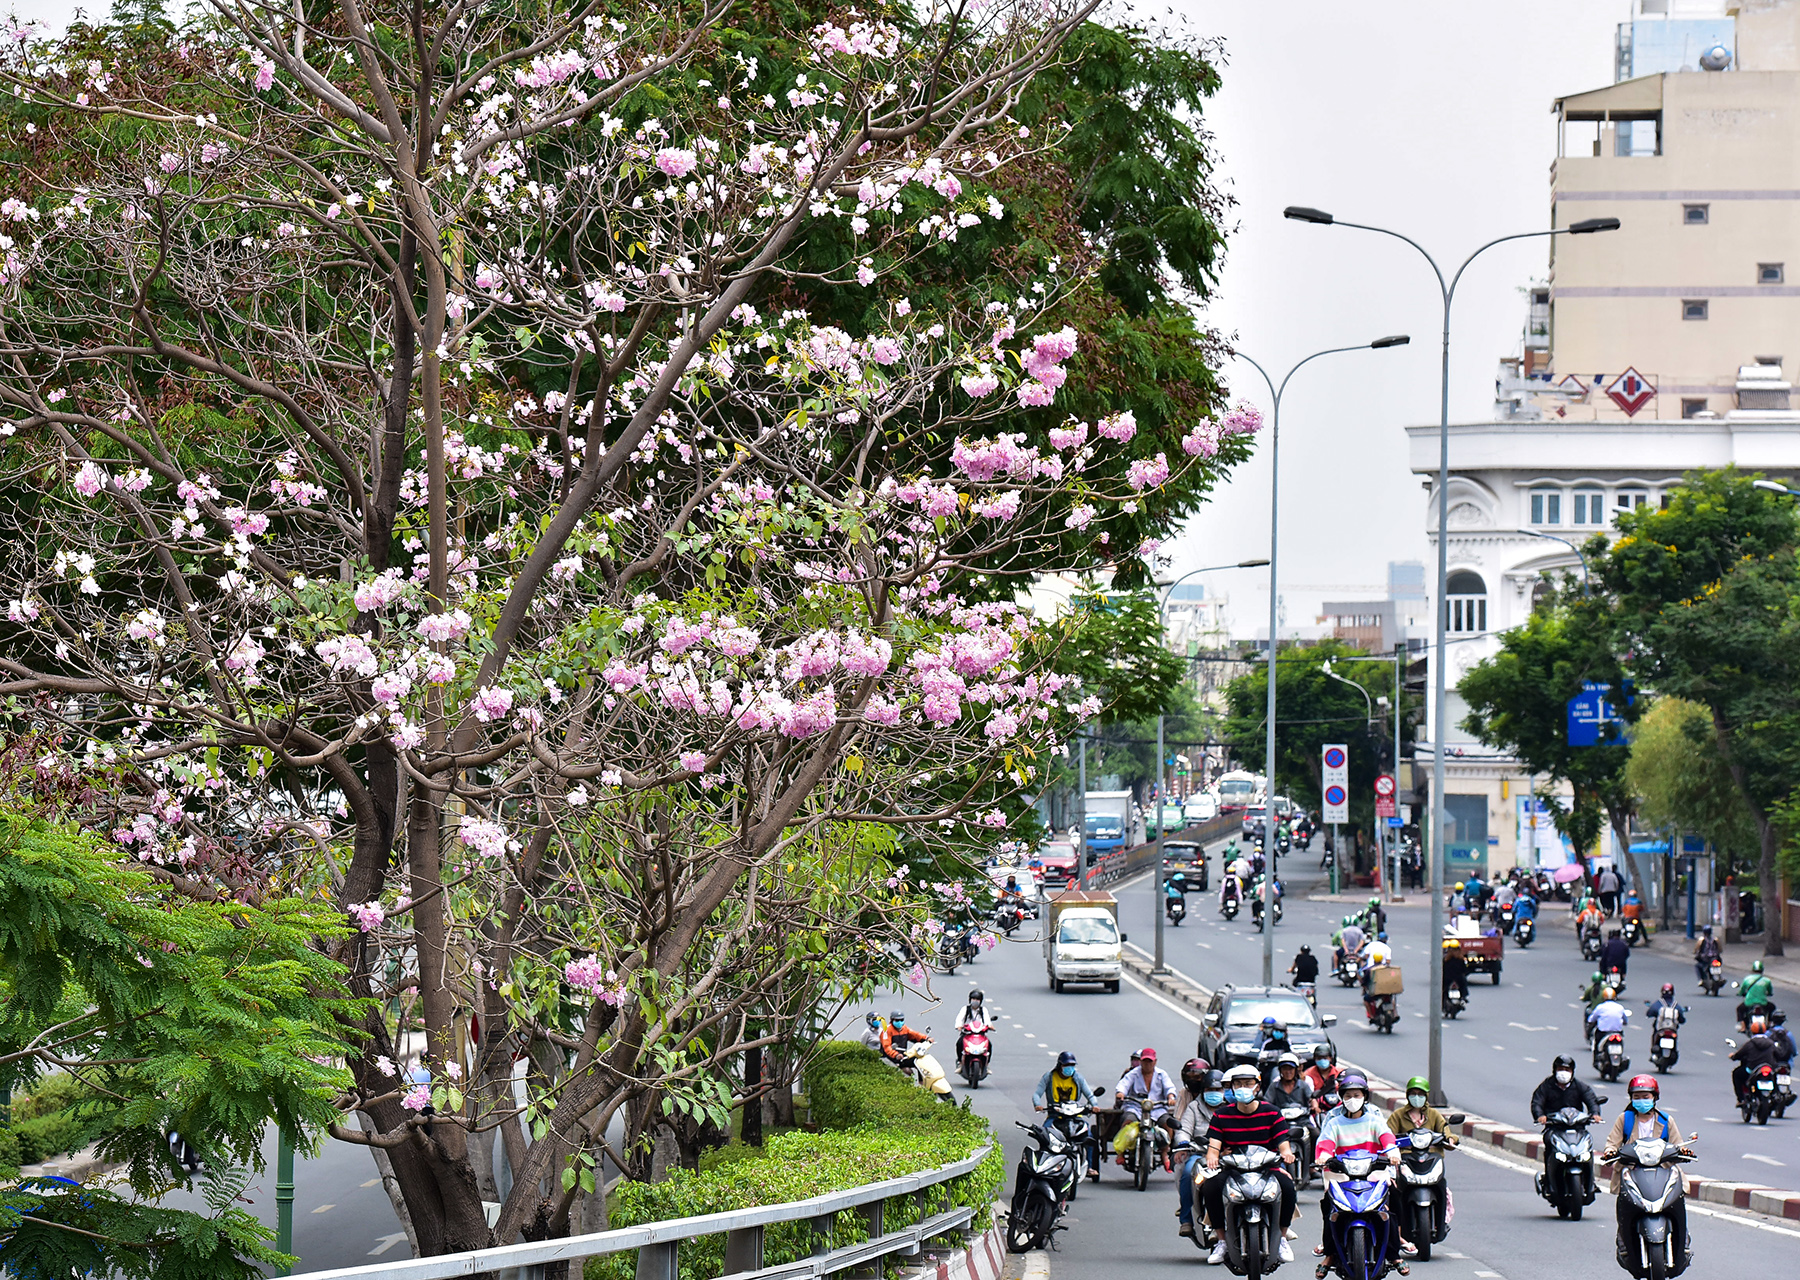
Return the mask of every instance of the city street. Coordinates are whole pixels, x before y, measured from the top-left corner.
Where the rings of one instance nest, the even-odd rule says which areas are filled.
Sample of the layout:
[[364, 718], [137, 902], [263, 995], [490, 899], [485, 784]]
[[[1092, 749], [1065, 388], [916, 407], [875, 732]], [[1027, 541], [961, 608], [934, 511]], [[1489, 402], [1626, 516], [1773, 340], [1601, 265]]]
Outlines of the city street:
[[[958, 1004], [972, 984], [983, 987], [997, 1023], [993, 1074], [973, 1096], [973, 1107], [993, 1121], [1009, 1151], [1009, 1175], [1021, 1144], [1015, 1121], [1029, 1119], [1031, 1092], [1060, 1049], [1074, 1049], [1090, 1085], [1112, 1089], [1136, 1047], [1155, 1046], [1170, 1071], [1194, 1052], [1198, 1015], [1128, 978], [1119, 996], [1089, 990], [1049, 993], [1039, 946], [1021, 933], [952, 979], [934, 979], [947, 1004]], [[1590, 1079], [1567, 994], [1581, 969], [1572, 943], [1553, 930], [1519, 962], [1509, 961], [1500, 989], [1477, 985], [1469, 1014], [1445, 1035], [1452, 1102], [1497, 1119], [1527, 1122], [1525, 1100], [1559, 1048], [1577, 1052], [1582, 1078]], [[1420, 1275], [1494, 1277], [1545, 1274], [1598, 1277], [1619, 1274], [1612, 1257], [1612, 1209], [1605, 1196], [1582, 1223], [1562, 1223], [1534, 1193], [1528, 1167], [1489, 1152], [1466, 1150], [1450, 1159], [1449, 1174], [1459, 1210], [1451, 1235]], [[1125, 1264], [1135, 1276], [1198, 1265], [1199, 1253], [1175, 1232], [1173, 1179], [1158, 1173], [1145, 1194], [1132, 1190], [1122, 1169], [1109, 1165], [1098, 1184], [1084, 1184], [1050, 1267], [1056, 1280], [1111, 1280]], [[1681, 1063], [1665, 1087], [1678, 1121], [1701, 1134], [1698, 1174], [1782, 1184], [1786, 1168], [1800, 1169], [1799, 1124], [1789, 1120], [1752, 1133], [1721, 1108], [1729, 1086], [1721, 1052], [1731, 1005], [1722, 997], [1694, 1010], [1689, 1050], [1705, 1067]], [[1693, 1274], [1787, 1272], [1800, 1236], [1794, 1225], [1693, 1204], [1689, 1218], [1697, 1259]], [[1248, 923], [1224, 925], [1215, 914], [1197, 908], [1187, 924], [1164, 935], [1168, 960], [1205, 984], [1257, 980], [1259, 937]], [[1357, 1002], [1336, 985], [1321, 992], [1321, 1007], [1341, 1017], [1333, 1033], [1344, 1057], [1393, 1080], [1424, 1069], [1425, 1021], [1411, 1017], [1389, 1038], [1365, 1030]], [[1277, 932], [1278, 973], [1303, 939], [1320, 948], [1344, 905], [1305, 901], [1302, 895], [1317, 860], [1296, 856], [1286, 922]], [[1130, 946], [1150, 949], [1148, 883], [1123, 886]], [[1416, 970], [1427, 924], [1424, 910], [1395, 909], [1393, 936]], [[1318, 1240], [1317, 1192], [1302, 1194], [1296, 1276], [1310, 1275], [1310, 1248]], [[907, 1004], [909, 1018], [944, 1033], [954, 1009], [918, 1009]], [[1425, 981], [1410, 974], [1405, 1004], [1415, 1011]], [[1612, 1096], [1609, 1115], [1623, 1102], [1623, 1088], [1601, 1089]], [[1661, 977], [1652, 971], [1632, 983], [1647, 982], [1652, 994]], [[1705, 1058], [1702, 1041], [1721, 1057]]]

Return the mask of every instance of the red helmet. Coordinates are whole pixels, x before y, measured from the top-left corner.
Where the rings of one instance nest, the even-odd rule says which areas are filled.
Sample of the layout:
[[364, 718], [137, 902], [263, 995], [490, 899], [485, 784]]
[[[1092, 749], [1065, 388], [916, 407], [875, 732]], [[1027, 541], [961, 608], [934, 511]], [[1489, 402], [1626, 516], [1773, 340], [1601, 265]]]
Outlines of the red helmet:
[[1637, 1075], [1630, 1080], [1628, 1086], [1628, 1095], [1633, 1095], [1640, 1092], [1648, 1092], [1655, 1098], [1660, 1099], [1660, 1091], [1658, 1082], [1654, 1076], [1648, 1075]]

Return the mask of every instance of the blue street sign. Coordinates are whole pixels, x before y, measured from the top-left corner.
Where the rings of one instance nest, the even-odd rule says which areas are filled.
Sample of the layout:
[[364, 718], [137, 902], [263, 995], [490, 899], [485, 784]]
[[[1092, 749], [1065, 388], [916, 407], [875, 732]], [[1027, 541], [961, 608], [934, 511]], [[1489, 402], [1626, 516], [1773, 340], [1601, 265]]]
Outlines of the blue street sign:
[[1397, 816], [1393, 816], [1386, 819], [1386, 824], [1390, 827], [1401, 827], [1403, 823], [1402, 819]]
[[[1589, 681], [1584, 683], [1583, 691], [1568, 701], [1566, 728], [1569, 745], [1576, 747], [1596, 746], [1603, 743], [1623, 740], [1623, 719], [1608, 698], [1611, 687], [1608, 683]], [[1629, 699], [1631, 690], [1628, 683], [1625, 688]]]

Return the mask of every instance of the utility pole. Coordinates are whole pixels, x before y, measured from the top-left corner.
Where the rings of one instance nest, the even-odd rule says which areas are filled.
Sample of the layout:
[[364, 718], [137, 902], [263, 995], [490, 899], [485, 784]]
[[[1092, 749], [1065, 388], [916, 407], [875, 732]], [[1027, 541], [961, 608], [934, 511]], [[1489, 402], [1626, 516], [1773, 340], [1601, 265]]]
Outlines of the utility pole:
[[1078, 738], [1078, 785], [1076, 811], [1078, 835], [1075, 844], [1077, 867], [1077, 882], [1079, 890], [1086, 891], [1088, 887], [1087, 860], [1087, 835], [1085, 821], [1086, 766], [1087, 738], [1084, 730]]

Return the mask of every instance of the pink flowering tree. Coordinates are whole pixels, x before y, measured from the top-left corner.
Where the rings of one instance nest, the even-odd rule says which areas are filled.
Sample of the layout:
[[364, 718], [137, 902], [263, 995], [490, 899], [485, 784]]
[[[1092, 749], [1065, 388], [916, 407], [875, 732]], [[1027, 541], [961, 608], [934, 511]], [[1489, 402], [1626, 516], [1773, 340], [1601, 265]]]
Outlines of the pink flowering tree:
[[[1091, 5], [995, 3], [903, 30], [847, 11], [795, 36], [796, 58], [777, 67], [735, 55], [715, 36], [726, 9], [617, 18], [595, 6], [548, 5], [543, 20], [342, 0], [296, 31], [288, 7], [220, 0], [170, 46], [179, 85], [205, 84], [213, 109], [194, 113], [163, 78], [19, 35], [0, 65], [33, 129], [73, 139], [101, 120], [128, 121], [78, 184], [17, 174], [0, 210], [0, 411], [5, 485], [0, 684], [14, 715], [110, 788], [85, 821], [195, 893], [258, 895], [273, 881], [331, 895], [350, 935], [327, 945], [374, 1011], [356, 1018], [333, 1137], [373, 1148], [419, 1251], [430, 1254], [567, 1232], [618, 1115], [629, 1122], [614, 1159], [635, 1170], [663, 1116], [728, 1113], [736, 1057], [784, 1038], [801, 1012], [883, 969], [930, 892], [908, 866], [908, 844], [979, 849], [1003, 836], [995, 789], [1030, 789], [1068, 726], [1095, 710], [1051, 668], [1055, 640], [973, 575], [980, 565], [1063, 567], [1073, 531], [1207, 463], [1247, 418], [1193, 421], [1176, 452], [1138, 449], [1131, 414], [1021, 431], [1019, 408], [1053, 409], [1083, 336], [1045, 319], [1068, 282], [1046, 263], [1028, 288], [925, 311], [897, 297], [866, 333], [814, 321], [794, 257], [818, 223], [853, 218], [884, 269], [997, 209], [992, 180], [1035, 154], [1007, 113]], [[513, 1177], [495, 1228], [486, 1225], [497, 1146]], [[940, 211], [900, 221], [901, 194]]]

